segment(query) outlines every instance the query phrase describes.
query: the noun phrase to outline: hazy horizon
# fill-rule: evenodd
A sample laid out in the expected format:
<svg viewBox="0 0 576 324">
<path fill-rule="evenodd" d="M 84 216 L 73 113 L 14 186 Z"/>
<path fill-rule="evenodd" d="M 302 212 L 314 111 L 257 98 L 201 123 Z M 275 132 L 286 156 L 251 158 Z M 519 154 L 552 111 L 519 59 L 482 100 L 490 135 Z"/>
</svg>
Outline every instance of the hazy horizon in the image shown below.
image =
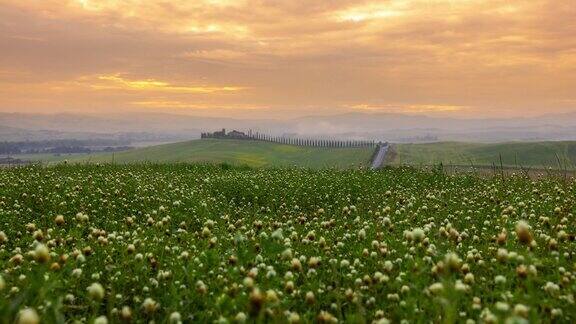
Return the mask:
<svg viewBox="0 0 576 324">
<path fill-rule="evenodd" d="M 142 111 L 137 115 L 141 117 L 168 116 L 180 116 L 190 118 L 199 117 L 197 118 L 216 119 L 245 120 L 263 121 L 268 120 L 282 121 L 299 120 L 311 118 L 327 118 L 345 116 L 393 116 L 411 118 L 416 118 L 446 120 L 483 120 L 504 121 L 508 120 L 513 121 L 525 119 L 536 120 L 549 117 L 556 118 L 573 115 L 576 116 L 576 110 L 571 110 L 556 113 L 544 112 L 529 116 L 485 116 L 449 115 L 440 115 L 432 113 L 399 112 L 379 111 L 343 111 L 319 113 L 311 113 L 294 116 L 263 116 L 263 117 L 246 114 L 235 116 L 226 116 L 195 114 L 195 111 L 153 111 Z M 103 112 L 83 111 L 79 110 L 61 111 L 40 111 L 36 112 L 22 111 L 0 111 L 0 115 L 35 116 L 49 117 L 58 116 L 77 116 L 99 118 L 108 117 L 115 118 L 128 117 L 133 116 L 133 112 L 127 111 Z"/>
<path fill-rule="evenodd" d="M 572 1 L 505 1 L 501 0 L 381 1 L 239 1 L 225 0 L 173 1 L 51 0 L 39 2 L 0 1 L 0 112 L 99 114 L 124 114 L 166 113 L 199 116 L 286 120 L 306 116 L 327 116 L 353 112 L 388 113 L 450 118 L 515 118 L 576 112 L 576 8 Z"/>
</svg>

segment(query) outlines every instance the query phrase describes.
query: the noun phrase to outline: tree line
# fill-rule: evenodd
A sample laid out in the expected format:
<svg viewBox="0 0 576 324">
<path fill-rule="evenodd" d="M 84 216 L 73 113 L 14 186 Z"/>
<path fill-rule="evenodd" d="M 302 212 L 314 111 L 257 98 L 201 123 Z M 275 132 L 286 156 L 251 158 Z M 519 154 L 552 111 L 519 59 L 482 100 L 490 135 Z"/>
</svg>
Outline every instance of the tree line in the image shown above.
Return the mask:
<svg viewBox="0 0 576 324">
<path fill-rule="evenodd" d="M 283 144 L 300 146 L 321 147 L 346 148 L 351 147 L 375 147 L 382 143 L 372 140 L 349 140 L 333 139 L 311 138 L 302 138 L 282 136 L 276 136 L 250 131 L 246 134 L 246 133 L 235 130 L 228 132 L 224 129 L 223 130 L 210 133 L 201 133 L 201 138 L 233 139 L 254 140 L 278 143 Z"/>
<path fill-rule="evenodd" d="M 88 140 L 62 139 L 60 140 L 30 141 L 18 141 L 12 142 L 6 141 L 0 142 L 0 154 L 20 154 L 43 153 L 87 153 L 99 151 L 114 151 L 130 149 L 132 147 L 124 145 L 124 141 L 110 140 L 104 139 Z"/>
</svg>

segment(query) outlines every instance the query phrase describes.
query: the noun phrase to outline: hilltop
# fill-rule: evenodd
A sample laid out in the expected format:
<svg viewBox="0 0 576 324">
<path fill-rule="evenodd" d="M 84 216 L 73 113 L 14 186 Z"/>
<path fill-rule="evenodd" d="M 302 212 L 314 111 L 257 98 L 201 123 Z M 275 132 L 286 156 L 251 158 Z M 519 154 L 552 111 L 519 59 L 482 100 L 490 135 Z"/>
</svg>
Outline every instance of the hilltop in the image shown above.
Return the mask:
<svg viewBox="0 0 576 324">
<path fill-rule="evenodd" d="M 273 167 L 294 166 L 316 168 L 334 167 L 343 168 L 358 166 L 368 166 L 374 152 L 374 148 L 336 148 L 306 147 L 258 141 L 227 139 L 203 139 L 152 146 L 114 153 L 73 154 L 69 155 L 39 154 L 16 155 L 12 157 L 24 160 L 46 162 L 56 162 L 67 160 L 72 163 L 99 162 L 131 163 L 136 162 L 192 162 L 225 163 L 255 167 Z M 448 165 L 485 167 L 500 164 L 500 155 L 504 167 L 558 168 L 560 162 L 563 168 L 573 169 L 576 164 L 576 141 L 571 141 L 543 142 L 477 143 L 455 142 L 446 142 L 419 144 L 393 144 L 391 150 L 386 157 L 386 165 L 406 165 L 421 166 L 443 164 Z"/>
<path fill-rule="evenodd" d="M 345 168 L 368 165 L 374 150 L 373 148 L 338 148 L 304 147 L 259 141 L 224 139 L 204 139 L 183 142 L 159 145 L 113 153 L 105 153 L 55 156 L 45 155 L 31 155 L 17 156 L 26 159 L 40 161 L 53 162 L 67 160 L 72 163 L 83 162 L 110 162 L 121 163 L 144 162 L 194 162 L 227 163 L 238 165 L 246 165 L 254 167 L 263 167 L 294 166 L 316 168 L 330 167 Z"/>
</svg>

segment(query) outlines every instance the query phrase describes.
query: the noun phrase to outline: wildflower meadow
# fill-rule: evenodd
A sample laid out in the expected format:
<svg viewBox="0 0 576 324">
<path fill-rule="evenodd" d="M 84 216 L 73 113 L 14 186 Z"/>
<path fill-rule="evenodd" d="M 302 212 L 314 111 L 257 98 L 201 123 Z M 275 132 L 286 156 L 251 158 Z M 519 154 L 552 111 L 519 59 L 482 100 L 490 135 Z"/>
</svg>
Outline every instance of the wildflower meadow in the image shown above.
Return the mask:
<svg viewBox="0 0 576 324">
<path fill-rule="evenodd" d="M 576 230 L 576 182 L 570 179 L 549 177 L 536 180 L 517 175 L 496 176 L 454 175 L 408 168 L 388 168 L 378 171 L 363 170 L 250 169 L 224 165 L 144 164 L 136 165 L 61 165 L 50 167 L 31 166 L 0 169 L 0 323 L 119 323 L 123 322 L 200 323 L 338 323 L 474 323 L 575 322 Z"/>
</svg>

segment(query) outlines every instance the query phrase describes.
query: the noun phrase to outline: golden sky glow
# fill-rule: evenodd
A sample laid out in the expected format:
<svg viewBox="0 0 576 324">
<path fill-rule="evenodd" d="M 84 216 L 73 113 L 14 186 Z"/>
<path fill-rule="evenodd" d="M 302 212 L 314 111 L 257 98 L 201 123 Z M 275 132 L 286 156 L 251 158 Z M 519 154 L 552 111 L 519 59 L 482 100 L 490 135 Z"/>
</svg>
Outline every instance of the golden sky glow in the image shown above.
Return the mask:
<svg viewBox="0 0 576 324">
<path fill-rule="evenodd" d="M 87 80 L 92 88 L 97 89 L 106 89 L 130 91 L 156 92 L 202 94 L 212 94 L 218 92 L 232 92 L 242 90 L 242 87 L 228 86 L 212 86 L 198 85 L 198 86 L 170 84 L 170 83 L 153 79 L 139 80 L 128 80 L 119 75 L 99 75 L 96 81 Z"/>
<path fill-rule="evenodd" d="M 44 0 L 40 1 L 0 0 L 0 112 L 88 112 L 92 113 L 158 111 L 217 116 L 282 118 L 306 115 L 351 112 L 386 112 L 468 117 L 510 117 L 576 111 L 576 5 L 573 0 L 391 0 L 381 1 L 359 0 L 253 0 Z"/>
</svg>

